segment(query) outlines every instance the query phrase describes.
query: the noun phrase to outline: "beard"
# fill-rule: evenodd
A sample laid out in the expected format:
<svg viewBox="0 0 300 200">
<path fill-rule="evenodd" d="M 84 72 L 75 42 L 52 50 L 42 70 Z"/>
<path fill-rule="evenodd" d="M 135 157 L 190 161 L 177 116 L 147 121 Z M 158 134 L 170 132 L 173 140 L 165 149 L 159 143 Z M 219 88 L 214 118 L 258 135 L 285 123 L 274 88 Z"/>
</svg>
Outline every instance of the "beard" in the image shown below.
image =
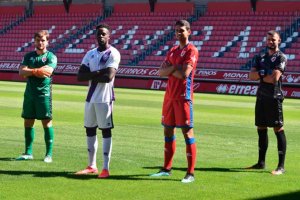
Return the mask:
<svg viewBox="0 0 300 200">
<path fill-rule="evenodd" d="M 270 50 L 276 50 L 276 46 L 268 46 L 267 48 Z"/>
<path fill-rule="evenodd" d="M 43 47 L 36 47 L 37 50 L 43 50 L 45 48 Z"/>
</svg>

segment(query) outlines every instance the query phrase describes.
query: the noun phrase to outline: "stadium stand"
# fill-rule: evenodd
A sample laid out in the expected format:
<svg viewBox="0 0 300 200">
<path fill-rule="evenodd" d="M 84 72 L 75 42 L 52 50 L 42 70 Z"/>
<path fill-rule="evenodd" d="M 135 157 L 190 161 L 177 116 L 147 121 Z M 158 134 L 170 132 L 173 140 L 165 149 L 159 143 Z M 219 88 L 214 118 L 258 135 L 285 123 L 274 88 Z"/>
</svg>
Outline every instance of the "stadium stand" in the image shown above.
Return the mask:
<svg viewBox="0 0 300 200">
<path fill-rule="evenodd" d="M 87 50 L 96 47 L 93 29 L 96 24 L 100 22 L 108 23 L 112 28 L 112 44 L 120 50 L 122 57 L 121 65 L 154 66 L 159 66 L 169 48 L 175 44 L 173 25 L 176 20 L 184 18 L 189 20 L 192 25 L 192 34 L 191 39 L 200 52 L 199 67 L 209 69 L 248 69 L 248 65 L 253 56 L 264 49 L 266 30 L 275 29 L 282 33 L 282 40 L 281 49 L 287 54 L 289 61 L 289 71 L 299 71 L 300 61 L 299 49 L 300 45 L 299 35 L 300 25 L 298 10 L 300 10 L 300 3 L 280 2 L 275 3 L 269 2 L 259 2 L 255 13 L 251 11 L 251 5 L 247 2 L 208 2 L 207 11 L 201 16 L 197 15 L 198 9 L 192 1 L 182 3 L 156 3 L 155 12 L 150 12 L 149 3 L 137 3 L 115 4 L 111 14 L 104 16 L 102 4 L 72 4 L 69 13 L 66 13 L 62 5 L 35 5 L 33 15 L 27 16 L 23 7 L 0 7 L 1 14 L 0 51 L 0 60 L 13 61 L 20 61 L 24 53 L 32 50 L 32 34 L 39 29 L 46 29 L 51 32 L 50 47 L 57 54 L 60 63 L 79 63 Z M 283 6 L 285 10 L 281 11 Z"/>
<path fill-rule="evenodd" d="M 0 59 L 9 61 L 18 59 L 19 60 L 22 58 L 25 52 L 32 51 L 33 37 L 34 32 L 41 29 L 45 29 L 49 31 L 51 35 L 50 42 L 50 47 L 54 49 L 61 62 L 80 62 L 82 58 L 81 57 L 80 61 L 72 56 L 78 52 L 82 53 L 86 50 L 75 48 L 77 43 L 80 43 L 80 37 L 83 38 L 88 37 L 83 31 L 89 32 L 89 27 L 95 24 L 100 20 L 99 18 L 102 14 L 102 6 L 98 4 L 87 4 L 83 5 L 73 5 L 71 8 L 69 13 L 66 13 L 63 6 L 59 5 L 35 6 L 33 16 L 26 16 L 24 21 L 21 22 L 16 26 L 4 34 L 1 35 L 0 40 L 2 46 L 0 50 Z M 74 38 L 78 39 L 71 44 L 67 43 Z"/>
<path fill-rule="evenodd" d="M 132 64 L 147 65 L 142 61 L 139 63 L 132 61 L 135 60 L 144 58 L 147 53 L 148 55 L 152 48 L 156 48 L 164 38 L 172 32 L 172 25 L 176 20 L 189 17 L 193 11 L 193 4 L 189 3 L 184 4 L 188 5 L 184 10 L 179 8 L 183 4 L 173 3 L 168 4 L 158 3 L 155 12 L 150 12 L 149 4 L 135 4 L 135 6 L 128 4 L 116 4 L 112 16 L 105 19 L 105 22 L 111 25 L 116 31 L 114 31 L 112 36 L 114 39 L 112 43 L 115 46 L 120 50 L 122 57 L 121 64 Z M 153 66 L 157 60 L 151 60 L 149 64 Z M 164 9 L 167 6 L 172 9 Z"/>
<path fill-rule="evenodd" d="M 293 30 L 291 34 L 287 33 L 296 21 L 297 27 L 299 27 L 299 23 L 297 20 L 297 12 L 293 11 L 268 11 L 260 10 L 256 12 L 249 11 L 250 7 L 248 3 L 236 3 L 236 6 L 232 6 L 232 3 L 209 3 L 207 12 L 197 20 L 192 23 L 192 41 L 200 52 L 200 61 L 198 66 L 202 68 L 215 69 L 249 69 L 245 65 L 258 53 L 265 48 L 265 35 L 268 30 L 274 29 L 284 33 L 283 38 L 283 42 L 281 45 L 282 50 L 287 54 L 292 66 L 299 66 L 299 52 L 295 47 L 297 46 L 299 33 L 298 28 Z M 155 51 L 143 61 L 138 63 L 144 65 L 152 65 L 158 60 L 162 60 L 170 47 L 175 44 L 176 39 L 168 41 L 156 51 Z M 270 5 L 265 5 L 270 9 Z M 156 58 L 161 56 L 161 59 Z M 290 69 L 295 70 L 294 67 Z"/>
</svg>

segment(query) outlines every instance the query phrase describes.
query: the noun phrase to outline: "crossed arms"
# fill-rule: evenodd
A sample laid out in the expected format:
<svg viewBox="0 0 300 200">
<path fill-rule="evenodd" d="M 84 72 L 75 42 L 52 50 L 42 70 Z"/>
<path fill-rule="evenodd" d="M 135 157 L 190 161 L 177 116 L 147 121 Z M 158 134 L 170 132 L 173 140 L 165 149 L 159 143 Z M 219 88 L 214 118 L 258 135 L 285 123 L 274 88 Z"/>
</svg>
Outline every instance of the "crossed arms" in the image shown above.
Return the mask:
<svg viewBox="0 0 300 200">
<path fill-rule="evenodd" d="M 116 73 L 116 69 L 112 67 L 110 67 L 96 71 L 91 72 L 89 68 L 85 65 L 81 65 L 77 75 L 77 80 L 80 81 L 86 81 L 90 80 L 103 83 L 109 83 L 114 78 Z"/>
<path fill-rule="evenodd" d="M 172 75 L 177 78 L 180 79 L 184 79 L 189 76 L 189 75 L 193 69 L 192 65 L 188 64 L 185 64 L 181 66 L 174 66 L 169 63 L 165 61 L 161 64 L 161 65 L 159 69 L 159 75 L 160 77 L 164 77 L 167 76 Z"/>
<path fill-rule="evenodd" d="M 260 79 L 261 77 L 262 79 L 265 83 L 270 83 L 274 84 L 279 80 L 281 75 L 282 75 L 282 73 L 281 71 L 276 69 L 274 70 L 270 73 L 268 73 L 260 74 L 260 71 L 257 71 L 255 67 L 252 67 L 249 75 L 250 80 L 254 80 L 255 81 Z"/>
<path fill-rule="evenodd" d="M 53 68 L 47 65 L 43 66 L 39 68 L 30 68 L 27 66 L 22 65 L 19 70 L 19 75 L 25 77 L 31 76 L 35 76 L 39 78 L 43 78 L 50 77 L 52 74 L 54 70 Z"/>
</svg>

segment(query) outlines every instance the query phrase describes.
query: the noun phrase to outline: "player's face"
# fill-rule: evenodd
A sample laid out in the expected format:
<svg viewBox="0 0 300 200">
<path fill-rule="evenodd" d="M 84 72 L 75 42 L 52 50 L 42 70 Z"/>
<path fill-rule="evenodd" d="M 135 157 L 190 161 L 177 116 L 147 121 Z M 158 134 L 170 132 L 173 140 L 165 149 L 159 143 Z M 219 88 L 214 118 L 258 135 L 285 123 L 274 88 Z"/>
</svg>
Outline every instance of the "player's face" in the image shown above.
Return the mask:
<svg viewBox="0 0 300 200">
<path fill-rule="evenodd" d="M 272 35 L 274 36 L 268 34 L 267 37 L 267 47 L 271 50 L 277 50 L 279 46 L 280 42 L 281 41 L 279 36 L 276 34 Z"/>
<path fill-rule="evenodd" d="M 48 45 L 48 41 L 46 37 L 47 36 L 43 36 L 41 37 L 36 37 L 34 41 L 35 47 L 37 49 L 42 51 L 46 49 Z"/>
<path fill-rule="evenodd" d="M 98 30 L 97 28 L 96 37 L 97 41 L 99 46 L 102 47 L 100 46 L 105 46 L 107 45 L 110 38 L 110 34 L 109 31 L 105 28 L 99 28 Z"/>
<path fill-rule="evenodd" d="M 185 41 L 187 38 L 188 40 L 188 38 L 190 34 L 190 30 L 186 30 L 188 29 L 184 26 L 176 26 L 175 28 L 175 32 L 176 38 L 180 41 Z"/>
</svg>

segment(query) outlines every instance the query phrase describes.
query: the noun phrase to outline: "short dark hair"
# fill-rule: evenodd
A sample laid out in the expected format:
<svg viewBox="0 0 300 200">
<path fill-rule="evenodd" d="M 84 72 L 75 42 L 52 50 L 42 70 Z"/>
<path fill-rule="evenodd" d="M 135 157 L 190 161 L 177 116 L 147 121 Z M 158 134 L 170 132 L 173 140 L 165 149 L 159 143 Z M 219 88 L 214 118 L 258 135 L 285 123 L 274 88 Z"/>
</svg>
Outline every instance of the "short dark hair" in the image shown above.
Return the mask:
<svg viewBox="0 0 300 200">
<path fill-rule="evenodd" d="M 107 24 L 100 24 L 96 26 L 96 30 L 98 30 L 100 28 L 106 28 L 110 33 L 111 29 L 110 26 Z"/>
<path fill-rule="evenodd" d="M 178 20 L 177 22 L 176 20 L 175 26 L 185 26 L 187 30 L 190 30 L 191 26 L 190 28 L 190 23 L 186 20 Z"/>
<path fill-rule="evenodd" d="M 273 36 L 277 34 L 279 37 L 280 39 L 280 33 L 279 32 L 274 30 L 269 30 L 271 31 L 268 31 L 267 35 L 269 35 Z"/>
</svg>

